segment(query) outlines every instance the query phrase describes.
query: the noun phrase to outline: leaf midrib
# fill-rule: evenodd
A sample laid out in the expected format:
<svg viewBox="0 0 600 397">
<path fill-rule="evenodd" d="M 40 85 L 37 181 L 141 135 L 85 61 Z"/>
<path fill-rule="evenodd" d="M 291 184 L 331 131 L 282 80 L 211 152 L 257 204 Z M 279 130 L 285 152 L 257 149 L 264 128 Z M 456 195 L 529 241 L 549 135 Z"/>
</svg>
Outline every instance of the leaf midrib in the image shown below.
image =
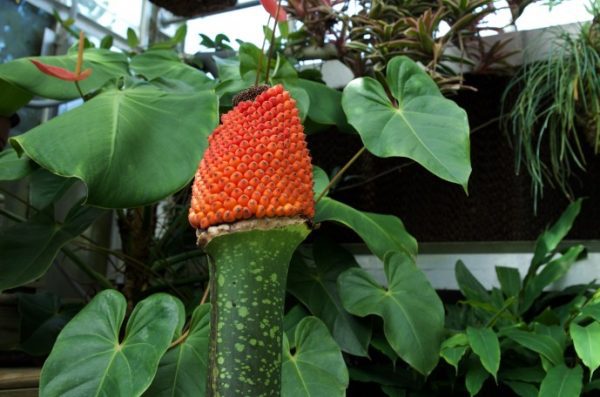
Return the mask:
<svg viewBox="0 0 600 397">
<path fill-rule="evenodd" d="M 416 340 L 419 347 L 419 352 L 420 350 L 422 357 L 426 356 L 425 351 L 421 342 L 419 338 L 418 339 L 418 334 L 413 324 L 409 319 L 410 317 L 407 313 L 405 309 L 396 298 L 394 294 L 392 293 L 388 295 L 398 306 L 402 312 L 410 327 L 412 335 L 413 335 L 413 339 Z"/>
<path fill-rule="evenodd" d="M 438 157 L 437 155 L 433 153 L 430 149 L 419 136 L 407 119 L 404 114 L 404 112 L 402 109 L 393 107 L 396 114 L 398 114 L 403 121 L 408 127 L 408 128 L 412 134 L 417 140 L 426 150 L 447 172 L 450 175 L 457 180 L 460 181 L 461 179 L 454 174 Z"/>
</svg>

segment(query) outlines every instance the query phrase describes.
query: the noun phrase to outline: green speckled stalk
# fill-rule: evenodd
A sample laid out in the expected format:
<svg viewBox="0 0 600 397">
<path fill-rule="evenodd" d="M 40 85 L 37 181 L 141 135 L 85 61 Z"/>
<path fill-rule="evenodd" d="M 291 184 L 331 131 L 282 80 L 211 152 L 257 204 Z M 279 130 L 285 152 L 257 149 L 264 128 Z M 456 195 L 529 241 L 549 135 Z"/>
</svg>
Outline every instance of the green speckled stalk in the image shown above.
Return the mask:
<svg viewBox="0 0 600 397">
<path fill-rule="evenodd" d="M 281 382 L 282 323 L 287 274 L 292 254 L 310 231 L 304 223 L 268 230 L 241 231 L 217 237 L 210 241 L 205 248 L 210 257 L 211 289 L 211 301 L 212 305 L 209 362 L 208 397 L 247 396 L 251 397 L 280 396 Z"/>
</svg>

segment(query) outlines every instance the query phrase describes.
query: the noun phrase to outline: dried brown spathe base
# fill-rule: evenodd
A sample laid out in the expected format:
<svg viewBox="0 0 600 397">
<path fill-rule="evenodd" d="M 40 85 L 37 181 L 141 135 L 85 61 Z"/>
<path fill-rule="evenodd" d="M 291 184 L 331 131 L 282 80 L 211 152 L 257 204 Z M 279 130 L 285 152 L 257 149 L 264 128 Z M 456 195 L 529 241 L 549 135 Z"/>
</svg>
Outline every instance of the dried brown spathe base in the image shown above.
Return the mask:
<svg viewBox="0 0 600 397">
<path fill-rule="evenodd" d="M 220 236 L 237 232 L 256 230 L 268 230 L 276 228 L 280 228 L 292 225 L 307 223 L 309 227 L 313 227 L 311 223 L 306 217 L 277 217 L 275 218 L 267 218 L 243 220 L 230 224 L 223 224 L 216 226 L 212 226 L 205 230 L 199 229 L 196 230 L 197 240 L 197 245 L 203 247 L 207 244 L 214 238 Z"/>
</svg>

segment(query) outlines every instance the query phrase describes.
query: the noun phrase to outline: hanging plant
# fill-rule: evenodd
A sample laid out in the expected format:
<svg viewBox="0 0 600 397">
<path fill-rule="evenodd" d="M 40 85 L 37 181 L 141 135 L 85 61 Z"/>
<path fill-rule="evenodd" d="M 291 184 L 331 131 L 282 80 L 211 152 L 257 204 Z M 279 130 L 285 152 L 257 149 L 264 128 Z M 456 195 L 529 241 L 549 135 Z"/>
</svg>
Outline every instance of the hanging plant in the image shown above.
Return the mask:
<svg viewBox="0 0 600 397">
<path fill-rule="evenodd" d="M 535 206 L 542 196 L 545 185 L 558 188 L 571 200 L 575 198 L 569 180 L 578 171 L 584 171 L 586 166 L 586 157 L 583 145 L 587 143 L 596 155 L 600 150 L 600 85 L 598 85 L 600 68 L 599 36 L 600 23 L 599 19 L 600 9 L 594 8 L 595 19 L 591 24 L 583 25 L 578 35 L 574 36 L 564 31 L 559 32 L 557 39 L 558 45 L 553 49 L 547 60 L 537 63 L 525 65 L 508 87 L 504 95 L 504 129 L 511 138 L 516 151 L 515 164 L 517 172 L 524 167 L 532 178 L 532 188 Z M 509 94 L 515 87 L 522 87 L 515 101 Z M 515 103 L 507 108 L 509 100 Z M 544 155 L 547 151 L 547 160 Z"/>
</svg>

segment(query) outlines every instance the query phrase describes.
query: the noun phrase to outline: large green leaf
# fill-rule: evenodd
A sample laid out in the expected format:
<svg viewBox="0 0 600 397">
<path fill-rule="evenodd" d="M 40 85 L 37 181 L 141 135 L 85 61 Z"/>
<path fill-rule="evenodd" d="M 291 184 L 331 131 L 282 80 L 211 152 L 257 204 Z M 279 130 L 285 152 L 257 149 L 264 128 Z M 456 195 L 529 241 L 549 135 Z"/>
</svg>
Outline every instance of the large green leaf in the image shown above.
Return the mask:
<svg viewBox="0 0 600 397">
<path fill-rule="evenodd" d="M 34 164 L 25 156 L 19 157 L 14 149 L 8 148 L 1 152 L 0 153 L 0 181 L 9 181 L 21 179 L 31 173 L 34 168 Z"/>
<path fill-rule="evenodd" d="M 537 297 L 541 295 L 545 287 L 565 276 L 571 267 L 578 259 L 580 255 L 584 250 L 583 245 L 575 245 L 577 246 L 570 247 L 564 254 L 545 265 L 540 272 L 529 279 L 524 288 L 523 301 L 521 305 L 520 310 L 524 312 L 531 307 Z"/>
<path fill-rule="evenodd" d="M 520 345 L 539 354 L 544 358 L 550 361 L 554 366 L 563 362 L 563 350 L 560 345 L 559 342 L 552 337 L 548 335 L 534 333 L 513 329 L 505 332 L 505 335 Z"/>
<path fill-rule="evenodd" d="M 405 253 L 414 258 L 417 253 L 417 242 L 406 230 L 402 222 L 396 217 L 389 215 L 384 215 L 359 211 L 347 205 L 327 197 L 323 197 L 316 206 L 315 222 L 332 221 L 340 223 L 352 229 L 363 239 L 370 250 L 382 260 L 389 251 L 400 251 Z"/>
<path fill-rule="evenodd" d="M 472 350 L 479 358 L 483 367 L 496 379 L 496 378 L 500 363 L 500 347 L 498 337 L 491 328 L 481 328 L 467 327 L 466 333 Z"/>
<path fill-rule="evenodd" d="M 298 79 L 296 84 L 307 92 L 310 100 L 310 105 L 308 109 L 308 117 L 318 123 L 329 125 L 334 125 L 348 129 L 346 117 L 341 106 L 342 93 L 323 84 L 304 79 Z"/>
<path fill-rule="evenodd" d="M 26 104 L 32 99 L 33 95 L 21 88 L 2 79 L 0 79 L 0 117 L 9 117 Z"/>
<path fill-rule="evenodd" d="M 185 186 L 193 176 L 207 143 L 207 137 L 217 122 L 217 98 L 212 90 L 201 91 L 189 89 L 184 85 L 169 86 L 165 84 L 131 83 L 127 82 L 124 87 L 109 87 L 101 94 L 81 106 L 37 127 L 30 131 L 11 140 L 12 145 L 49 171 L 62 176 L 79 178 L 87 185 L 88 191 L 87 203 L 94 206 L 118 208 L 139 206 L 157 201 Z"/>
<path fill-rule="evenodd" d="M 322 193 L 329 183 L 329 178 L 324 170 L 317 166 L 313 166 L 313 192 L 315 201 L 321 193 Z"/>
<path fill-rule="evenodd" d="M 489 374 L 482 365 L 480 361 L 475 356 L 470 356 L 467 363 L 467 370 L 465 376 L 465 385 L 470 396 L 472 397 L 476 395 L 480 392 L 482 388 L 484 383 L 489 376 Z"/>
<path fill-rule="evenodd" d="M 586 326 L 581 326 L 573 322 L 570 325 L 570 333 L 577 355 L 590 370 L 590 381 L 594 372 L 600 365 L 600 323 L 594 322 Z"/>
<path fill-rule="evenodd" d="M 32 173 L 30 178 L 29 193 L 29 202 L 32 207 L 40 210 L 45 208 L 49 205 L 53 203 L 62 196 L 69 187 L 77 180 L 73 178 L 64 178 L 51 173 L 45 169 L 41 168 Z"/>
<path fill-rule="evenodd" d="M 338 279 L 340 294 L 344 306 L 349 312 L 362 317 L 373 314 L 383 318 L 385 336 L 392 347 L 399 356 L 422 374 L 428 375 L 438 363 L 444 325 L 444 313 L 443 304 L 425 276 L 416 266 L 410 257 L 403 253 L 395 252 L 386 256 L 384 266 L 388 284 L 387 288 L 380 285 L 364 270 L 357 268 L 350 269 L 341 274 Z"/>
<path fill-rule="evenodd" d="M 47 292 L 38 294 L 26 294 L 22 293 L 18 295 L 18 307 L 21 320 L 20 327 L 20 349 L 31 355 L 45 355 L 50 352 L 60 331 L 77 312 L 80 308 L 79 305 L 63 305 L 60 298 L 56 295 Z"/>
<path fill-rule="evenodd" d="M 379 157 L 406 157 L 414 160 L 439 177 L 448 181 L 460 184 L 466 189 L 471 169 L 469 149 L 469 128 L 466 112 L 452 101 L 442 97 L 437 87 L 428 75 L 411 60 L 404 56 L 394 57 L 387 65 L 387 80 L 394 102 L 389 99 L 383 86 L 377 81 L 368 77 L 356 79 L 349 83 L 344 90 L 342 100 L 343 108 L 350 124 L 356 128 L 368 150 Z"/>
<path fill-rule="evenodd" d="M 189 333 L 184 342 L 171 349 L 161 358 L 155 378 L 149 389 L 143 395 L 147 397 L 183 397 L 201 395 L 206 389 L 208 359 L 210 304 L 204 304 L 199 306 L 194 310 L 189 328 Z M 175 335 L 176 339 L 181 336 L 181 331 L 178 327 Z"/>
<path fill-rule="evenodd" d="M 340 300 L 337 285 L 337 279 L 340 273 L 352 267 L 358 266 L 354 259 L 353 255 L 331 241 L 321 238 L 314 241 L 312 258 L 304 258 L 298 251 L 291 262 L 288 279 L 288 291 L 304 304 L 312 313 L 323 321 L 342 350 L 357 356 L 368 356 L 368 347 L 371 334 L 370 328 L 353 317 L 344 309 Z"/>
<path fill-rule="evenodd" d="M 198 90 L 205 90 L 211 88 L 215 85 L 215 81 L 212 80 L 201 71 L 184 63 L 175 51 L 169 50 L 161 49 L 159 50 L 150 50 L 134 57 L 131 62 L 130 66 L 134 73 L 141 75 L 150 80 L 158 78 L 177 80 L 185 83 Z"/>
<path fill-rule="evenodd" d="M 583 370 L 578 364 L 573 368 L 569 368 L 563 364 L 560 364 L 549 370 L 540 387 L 539 397 L 571 397 L 580 396 L 582 386 Z"/>
<path fill-rule="evenodd" d="M 79 98 L 79 94 L 74 84 L 43 74 L 29 60 L 35 59 L 43 63 L 68 69 L 74 71 L 77 58 L 77 52 L 71 52 L 66 55 L 29 58 L 22 58 L 0 65 L 0 79 L 13 84 L 33 94 L 43 97 L 64 100 Z M 87 48 L 84 53 L 83 69 L 91 68 L 93 72 L 90 77 L 79 83 L 84 93 L 98 89 L 104 85 L 108 80 L 129 75 L 127 57 L 124 53 L 110 51 L 105 49 Z"/>
<path fill-rule="evenodd" d="M 475 302 L 489 303 L 491 299 L 489 294 L 485 288 L 469 270 L 461 260 L 458 260 L 455 266 L 455 276 L 461 293 L 468 299 Z"/>
<path fill-rule="evenodd" d="M 56 256 L 61 247 L 82 233 L 105 211 L 95 208 L 78 205 L 71 209 L 64 222 L 60 223 L 50 218 L 45 213 L 39 213 L 23 223 L 19 223 L 0 231 L 0 251 L 2 255 L 0 271 L 0 291 L 22 285 L 37 279 L 45 273 Z"/>
<path fill-rule="evenodd" d="M 465 333 L 458 333 L 445 340 L 442 344 L 441 347 L 440 355 L 446 362 L 454 367 L 457 374 L 458 374 L 458 365 L 460 361 L 466 352 L 469 346 L 469 341 Z"/>
<path fill-rule="evenodd" d="M 538 267 L 549 260 L 549 256 L 555 251 L 558 245 L 564 238 L 567 235 L 580 211 L 582 200 L 579 199 L 570 204 L 562 214 L 558 221 L 549 229 L 540 235 L 537 239 L 533 258 L 532 258 L 530 271 L 534 274 Z"/>
<path fill-rule="evenodd" d="M 518 296 L 521 289 L 521 279 L 519 271 L 517 268 L 500 266 L 495 266 L 496 272 L 502 291 L 507 298 L 513 296 Z"/>
<path fill-rule="evenodd" d="M 179 300 L 167 294 L 155 294 L 137 304 L 129 319 L 123 336 L 121 337 L 121 327 L 125 317 L 127 303 L 121 294 L 113 290 L 105 290 L 96 296 L 61 332 L 51 353 L 43 367 L 40 380 L 40 397 L 119 396 L 138 397 L 149 387 L 158 367 L 159 361 L 171 342 L 176 329 L 181 327 L 184 314 L 183 306 Z"/>
<path fill-rule="evenodd" d="M 295 351 L 291 351 L 288 339 L 284 335 L 282 373 L 282 396 L 289 397 L 340 397 L 345 396 L 345 392 L 349 382 L 348 372 L 341 352 L 325 326 L 321 321 L 314 317 L 306 317 L 296 326 L 294 342 Z"/>
<path fill-rule="evenodd" d="M 310 99 L 309 95 L 306 90 L 298 85 L 298 78 L 289 78 L 287 79 L 273 79 L 272 82 L 274 84 L 282 84 L 285 89 L 289 91 L 290 95 L 296 102 L 296 106 L 299 112 L 299 117 L 303 122 L 308 114 L 310 106 Z"/>
<path fill-rule="evenodd" d="M 513 381 L 504 381 L 503 383 L 510 387 L 515 394 L 520 397 L 537 397 L 539 392 L 537 388 L 534 385 L 523 382 Z"/>
</svg>

